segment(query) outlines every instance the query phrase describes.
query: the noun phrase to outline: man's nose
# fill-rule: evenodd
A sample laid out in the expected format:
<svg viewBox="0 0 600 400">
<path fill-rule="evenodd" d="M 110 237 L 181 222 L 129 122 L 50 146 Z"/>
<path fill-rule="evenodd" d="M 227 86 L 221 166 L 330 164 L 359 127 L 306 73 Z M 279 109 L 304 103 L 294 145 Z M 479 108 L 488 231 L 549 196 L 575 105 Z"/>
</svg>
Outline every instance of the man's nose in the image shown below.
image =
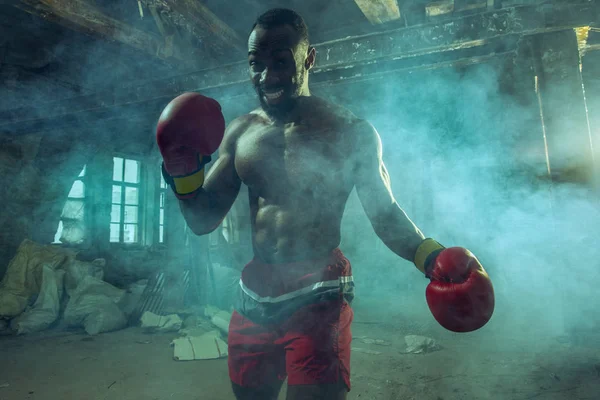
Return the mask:
<svg viewBox="0 0 600 400">
<path fill-rule="evenodd" d="M 279 83 L 279 78 L 277 75 L 272 69 L 267 67 L 262 71 L 260 79 L 260 84 L 266 86 L 274 85 Z"/>
</svg>

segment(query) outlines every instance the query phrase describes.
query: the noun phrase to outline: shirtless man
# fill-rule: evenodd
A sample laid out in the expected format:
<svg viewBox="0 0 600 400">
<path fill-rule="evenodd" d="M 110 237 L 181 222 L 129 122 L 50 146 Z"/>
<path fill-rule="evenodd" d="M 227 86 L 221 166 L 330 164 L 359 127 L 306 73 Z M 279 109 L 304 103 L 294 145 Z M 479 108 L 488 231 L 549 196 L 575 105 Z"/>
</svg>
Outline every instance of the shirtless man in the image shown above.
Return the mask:
<svg viewBox="0 0 600 400">
<path fill-rule="evenodd" d="M 397 203 L 391 191 L 390 180 L 382 159 L 382 145 L 378 134 L 372 125 L 343 108 L 311 95 L 308 84 L 308 73 L 315 63 L 316 50 L 309 45 L 306 24 L 296 12 L 284 9 L 273 9 L 258 18 L 248 39 L 249 73 L 262 107 L 235 119 L 222 134 L 223 118 L 217 102 L 193 92 L 178 96 L 163 112 L 157 128 L 158 144 L 164 159 L 163 174 L 180 200 L 181 209 L 190 229 L 198 235 L 208 234 L 221 223 L 234 202 L 243 183 L 248 187 L 254 255 L 254 259 L 244 268 L 228 335 L 230 376 L 236 399 L 276 400 L 283 381 L 288 378 L 288 400 L 322 399 L 326 400 L 345 399 L 350 387 L 350 354 L 353 284 L 350 264 L 339 249 L 341 221 L 349 194 L 355 189 L 376 233 L 389 248 L 401 257 L 414 262 L 423 273 L 445 282 L 444 271 L 435 270 L 437 261 L 446 249 L 431 239 L 426 239 Z M 479 328 L 492 315 L 488 297 L 485 311 L 477 314 Z M 204 167 L 219 144 L 219 157 L 204 178 Z M 458 329 L 473 330 L 463 318 Z M 436 312 L 447 315 L 447 309 Z"/>
</svg>

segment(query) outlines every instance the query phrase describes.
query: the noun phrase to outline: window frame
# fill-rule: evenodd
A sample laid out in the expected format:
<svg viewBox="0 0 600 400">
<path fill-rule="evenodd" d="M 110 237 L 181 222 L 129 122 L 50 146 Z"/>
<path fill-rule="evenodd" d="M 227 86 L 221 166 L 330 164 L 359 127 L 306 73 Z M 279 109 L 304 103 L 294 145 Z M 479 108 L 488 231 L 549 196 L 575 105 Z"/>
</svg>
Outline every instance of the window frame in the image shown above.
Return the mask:
<svg viewBox="0 0 600 400">
<path fill-rule="evenodd" d="M 154 244 L 158 246 L 167 246 L 167 231 L 166 227 L 167 215 L 167 195 L 169 188 L 168 182 L 167 184 L 162 174 L 162 162 L 159 166 L 159 172 L 158 174 L 159 178 L 156 192 L 157 202 L 157 215 L 155 219 L 156 223 L 156 240 L 154 240 Z M 160 220 L 161 210 L 163 214 L 163 218 L 162 225 Z M 163 200 L 163 204 L 161 206 L 161 196 Z M 161 238 L 161 226 L 162 228 L 162 241 Z"/>
<path fill-rule="evenodd" d="M 89 212 L 89 167 L 88 163 L 84 164 L 76 178 L 72 182 L 65 201 L 60 210 L 59 222 L 54 233 L 51 244 L 54 245 L 60 246 L 81 247 L 86 245 L 90 239 Z M 83 240 L 79 243 L 69 243 L 61 242 L 60 238 L 64 229 L 64 225 L 63 221 L 66 220 L 62 216 L 65 206 L 70 201 L 82 202 L 82 222 L 84 234 L 83 235 Z M 70 192 L 77 181 L 81 182 L 83 186 L 83 197 L 73 197 L 69 196 Z M 56 238 L 59 231 L 59 229 L 61 233 L 58 238 Z M 62 229 L 60 228 L 62 224 Z"/>
<path fill-rule="evenodd" d="M 144 191 L 146 187 L 145 165 L 143 157 L 129 154 L 113 153 L 111 158 L 112 164 L 110 184 L 109 238 L 108 238 L 110 245 L 133 247 L 139 247 L 143 246 L 145 237 L 144 232 L 145 227 L 144 214 L 146 208 Z M 125 166 L 127 160 L 137 162 L 138 166 L 138 183 L 125 182 Z M 129 223 L 125 222 L 125 206 L 137 206 L 137 223 Z M 137 225 L 136 241 L 130 242 L 125 241 L 125 225 Z M 137 188 L 137 204 L 126 204 L 126 188 L 128 187 Z M 115 158 L 122 158 L 122 166 L 121 181 L 115 181 Z M 119 240 L 115 241 L 111 240 L 111 226 L 119 224 Z M 114 186 L 121 186 L 120 203 L 113 203 L 113 194 Z M 116 205 L 120 206 L 119 222 L 112 222 L 112 207 Z"/>
</svg>

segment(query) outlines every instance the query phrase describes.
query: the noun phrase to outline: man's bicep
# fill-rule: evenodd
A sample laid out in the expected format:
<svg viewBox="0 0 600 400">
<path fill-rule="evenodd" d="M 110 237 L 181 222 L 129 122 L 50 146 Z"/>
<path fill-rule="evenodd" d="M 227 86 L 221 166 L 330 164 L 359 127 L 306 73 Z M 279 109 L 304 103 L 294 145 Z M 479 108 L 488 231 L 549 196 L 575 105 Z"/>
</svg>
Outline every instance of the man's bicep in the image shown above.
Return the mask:
<svg viewBox="0 0 600 400">
<path fill-rule="evenodd" d="M 372 219 L 390 209 L 391 206 L 395 205 L 395 200 L 392 192 L 390 178 L 382 158 L 382 147 L 379 135 L 375 129 L 369 124 L 365 122 L 364 131 L 360 133 L 359 144 L 360 151 L 355 167 L 355 186 L 362 205 L 368 217 Z"/>
<path fill-rule="evenodd" d="M 241 180 L 237 173 L 235 165 L 235 148 L 240 132 L 244 127 L 241 121 L 235 119 L 227 129 L 219 150 L 217 159 L 208 171 L 203 188 L 207 192 L 220 198 L 220 200 L 226 204 L 235 201 L 241 185 Z"/>
</svg>

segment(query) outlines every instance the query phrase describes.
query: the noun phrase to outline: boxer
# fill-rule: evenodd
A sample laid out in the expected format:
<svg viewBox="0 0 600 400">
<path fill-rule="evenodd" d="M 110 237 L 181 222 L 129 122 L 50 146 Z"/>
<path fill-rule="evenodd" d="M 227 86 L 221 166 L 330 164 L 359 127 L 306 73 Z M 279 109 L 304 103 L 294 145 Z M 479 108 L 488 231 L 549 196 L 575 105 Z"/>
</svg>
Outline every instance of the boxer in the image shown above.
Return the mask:
<svg viewBox="0 0 600 400">
<path fill-rule="evenodd" d="M 242 184 L 248 187 L 254 257 L 243 269 L 237 298 L 229 329 L 229 373 L 236 399 L 276 400 L 284 378 L 288 379 L 287 399 L 345 399 L 350 387 L 350 353 L 353 286 L 351 264 L 339 248 L 341 221 L 349 194 L 355 189 L 376 234 L 397 255 L 412 262 L 431 281 L 426 291 L 427 302 L 435 319 L 445 328 L 460 333 L 481 328 L 490 318 L 494 307 L 493 289 L 490 279 L 476 257 L 464 248 L 446 248 L 431 238 L 426 238 L 396 202 L 382 157 L 382 145 L 378 133 L 372 125 L 344 108 L 311 95 L 308 84 L 308 73 L 315 63 L 315 49 L 309 45 L 307 28 L 302 18 L 292 10 L 273 9 L 260 16 L 252 28 L 248 41 L 248 65 L 250 78 L 262 107 L 232 121 L 226 129 L 220 105 L 214 100 L 197 93 L 186 93 L 173 100 L 162 113 L 157 128 L 157 141 L 164 160 L 162 173 L 178 198 L 182 212 L 191 230 L 198 235 L 208 234 L 220 224 L 234 203 Z M 219 146 L 218 158 L 205 175 L 205 166 Z"/>
</svg>

